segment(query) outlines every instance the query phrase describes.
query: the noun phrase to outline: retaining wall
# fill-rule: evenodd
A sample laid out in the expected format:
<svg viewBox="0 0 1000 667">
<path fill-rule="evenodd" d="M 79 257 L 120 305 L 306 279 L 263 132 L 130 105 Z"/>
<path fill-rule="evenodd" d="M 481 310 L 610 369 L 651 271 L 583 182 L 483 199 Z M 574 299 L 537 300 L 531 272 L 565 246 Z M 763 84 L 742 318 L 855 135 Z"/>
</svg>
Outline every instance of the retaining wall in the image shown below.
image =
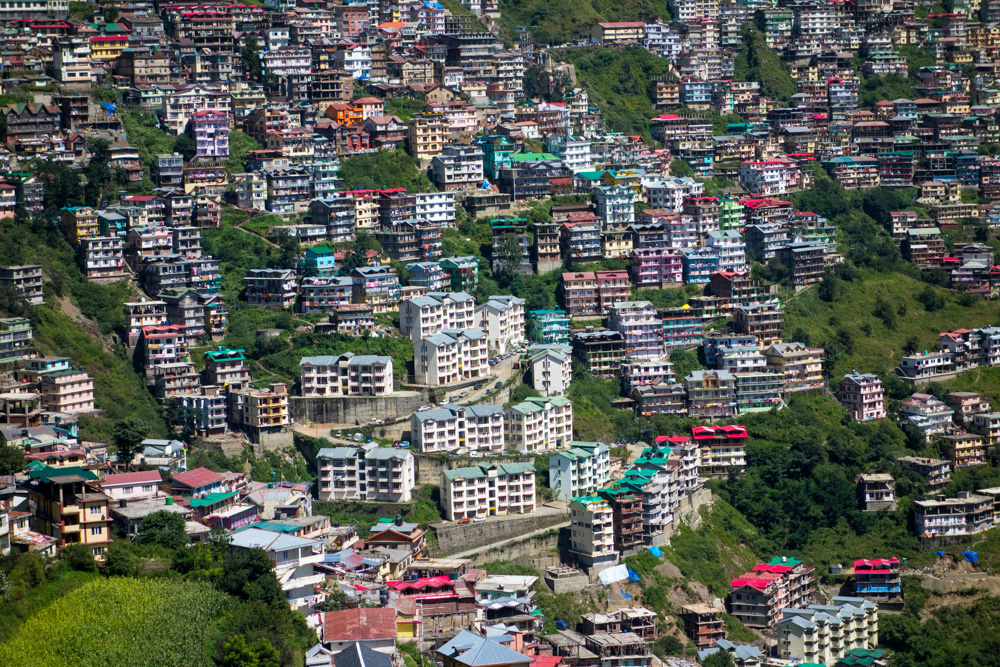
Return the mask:
<svg viewBox="0 0 1000 667">
<path fill-rule="evenodd" d="M 390 421 L 408 417 L 422 406 L 429 404 L 429 393 L 425 391 L 403 391 L 384 396 L 326 396 L 322 397 L 310 396 L 290 396 L 290 407 L 293 418 L 299 422 L 349 424 L 359 422 L 363 424 L 377 418 Z M 410 427 L 407 421 L 406 428 Z"/>
<path fill-rule="evenodd" d="M 416 454 L 416 479 L 417 487 L 426 484 L 441 485 L 443 471 L 458 468 L 471 467 L 487 463 L 491 464 L 514 463 L 522 462 L 533 463 L 533 457 L 501 457 L 481 458 L 455 457 L 445 454 Z M 542 482 L 547 485 L 547 479 Z"/>
<path fill-rule="evenodd" d="M 510 539 L 536 531 L 565 523 L 568 519 L 568 512 L 551 512 L 543 514 L 530 514 L 522 516 L 496 518 L 479 523 L 459 524 L 455 523 L 439 524 L 433 526 L 439 544 L 435 549 L 435 555 L 442 557 Z"/>
<path fill-rule="evenodd" d="M 549 533 L 506 544 L 502 546 L 477 553 L 471 559 L 473 567 L 497 560 L 512 560 L 523 557 L 533 558 L 563 547 L 560 542 L 561 533 L 566 532 L 555 530 Z"/>
</svg>

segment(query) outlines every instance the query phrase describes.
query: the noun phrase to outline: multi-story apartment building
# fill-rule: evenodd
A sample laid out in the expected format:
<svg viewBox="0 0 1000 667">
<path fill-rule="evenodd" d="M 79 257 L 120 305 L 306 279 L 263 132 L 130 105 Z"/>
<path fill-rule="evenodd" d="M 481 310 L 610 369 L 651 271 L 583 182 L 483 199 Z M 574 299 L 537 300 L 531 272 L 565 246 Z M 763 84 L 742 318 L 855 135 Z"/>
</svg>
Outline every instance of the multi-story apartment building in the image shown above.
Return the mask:
<svg viewBox="0 0 1000 667">
<path fill-rule="evenodd" d="M 567 344 L 570 340 L 570 321 L 567 312 L 558 308 L 553 310 L 542 310 L 530 311 L 527 315 L 527 330 L 528 338 L 536 343 L 547 344 Z"/>
<path fill-rule="evenodd" d="M 273 383 L 266 389 L 260 389 L 249 386 L 230 393 L 230 421 L 235 429 L 245 434 L 253 443 L 265 444 L 277 434 L 286 432 L 291 422 L 287 386 L 283 383 Z"/>
<path fill-rule="evenodd" d="M 733 319 L 733 329 L 735 333 L 756 336 L 762 345 L 767 345 L 781 341 L 784 324 L 784 312 L 779 300 L 746 304 L 735 305 L 732 309 Z"/>
<path fill-rule="evenodd" d="M 228 348 L 221 345 L 204 353 L 204 384 L 209 385 L 214 385 L 226 388 L 231 391 L 245 387 L 251 382 L 251 378 L 244 350 Z"/>
<path fill-rule="evenodd" d="M 96 558 L 103 559 L 105 550 L 111 539 L 110 498 L 97 488 L 97 477 L 93 472 L 77 467 L 52 467 L 46 466 L 31 473 L 28 495 L 34 513 L 31 523 L 33 530 L 55 539 L 60 550 L 71 544 L 82 544 L 90 548 Z"/>
<path fill-rule="evenodd" d="M 619 555 L 615 547 L 613 513 L 611 504 L 600 496 L 582 496 L 570 500 L 570 551 L 573 557 L 588 569 L 608 566 L 617 562 Z"/>
<path fill-rule="evenodd" d="M 986 446 L 992 448 L 997 447 L 1000 443 L 1000 413 L 987 411 L 972 415 L 971 422 L 968 426 L 968 430 L 984 438 Z"/>
<path fill-rule="evenodd" d="M 656 309 L 650 302 L 642 301 L 615 302 L 608 310 L 608 328 L 621 333 L 625 341 L 625 357 L 653 359 L 663 356 L 664 352 L 662 340 L 662 320 L 658 317 Z"/>
<path fill-rule="evenodd" d="M 507 440 L 511 447 L 520 451 L 541 452 L 557 450 L 568 447 L 572 440 L 573 410 L 571 401 L 559 396 L 530 397 L 523 402 L 506 408 L 506 418 Z"/>
<path fill-rule="evenodd" d="M 215 386 L 190 386 L 177 391 L 174 396 L 180 405 L 191 410 L 193 414 L 198 434 L 204 437 L 220 436 L 227 432 L 227 395 L 221 387 Z"/>
<path fill-rule="evenodd" d="M 780 618 L 781 603 L 787 599 L 786 583 L 781 576 L 768 573 L 747 573 L 732 580 L 726 602 L 729 613 L 749 628 L 765 631 L 772 629 Z"/>
<path fill-rule="evenodd" d="M 391 394 L 394 390 L 393 362 L 391 357 L 375 355 L 358 355 L 349 352 L 336 356 L 303 357 L 300 362 L 300 378 L 301 396 L 375 396 Z"/>
<path fill-rule="evenodd" d="M 499 406 L 482 405 L 472 406 L 449 406 L 419 411 L 411 415 L 411 436 L 418 451 L 427 453 L 453 451 L 464 448 L 470 451 L 481 451 L 500 452 L 504 449 L 505 418 L 503 409 Z"/>
<path fill-rule="evenodd" d="M 716 249 L 719 256 L 718 271 L 741 272 L 748 270 L 745 252 L 745 244 L 742 236 L 737 230 L 712 230 L 707 232 L 705 239 L 706 247 Z"/>
<path fill-rule="evenodd" d="M 549 487 L 555 490 L 555 495 L 558 500 L 568 502 L 577 497 L 595 494 L 610 481 L 610 449 L 604 443 L 572 441 L 568 450 L 555 453 L 549 457 Z"/>
<path fill-rule="evenodd" d="M 0 365 L 12 364 L 28 357 L 32 354 L 33 344 L 32 345 L 33 332 L 30 320 L 26 318 L 0 318 Z"/>
<path fill-rule="evenodd" d="M 399 327 L 400 333 L 416 341 L 448 329 L 458 330 L 476 328 L 478 323 L 474 298 L 465 292 L 429 292 L 426 296 L 416 297 L 402 301 L 399 305 L 400 321 Z"/>
<path fill-rule="evenodd" d="M 525 341 L 524 299 L 512 296 L 504 296 L 496 295 L 490 297 L 486 302 L 475 307 L 475 318 L 476 326 L 486 334 L 489 348 L 497 354 L 503 354 Z"/>
<path fill-rule="evenodd" d="M 158 300 L 149 300 L 143 298 L 136 302 L 128 302 L 124 303 L 129 345 L 133 347 L 138 340 L 144 327 L 157 326 L 168 324 L 168 319 L 165 302 Z"/>
<path fill-rule="evenodd" d="M 890 559 L 862 559 L 854 561 L 854 591 L 857 596 L 875 603 L 900 601 L 902 597 L 901 578 L 901 561 L 894 557 Z"/>
<path fill-rule="evenodd" d="M 383 448 L 363 449 L 350 447 L 322 448 L 316 455 L 318 476 L 317 483 L 317 497 L 321 500 L 357 500 L 373 502 L 408 502 L 413 499 L 416 486 L 416 475 L 415 458 L 411 452 L 405 449 Z"/>
<path fill-rule="evenodd" d="M 914 393 L 910 398 L 902 403 L 900 413 L 903 430 L 922 436 L 927 443 L 935 436 L 943 434 L 953 427 L 952 420 L 954 411 L 943 402 L 930 394 Z"/>
<path fill-rule="evenodd" d="M 919 537 L 926 538 L 948 537 L 961 538 L 973 536 L 994 527 L 994 498 L 988 495 L 981 495 L 962 490 L 955 498 L 946 498 L 940 495 L 934 498 L 914 501 L 914 530 Z"/>
<path fill-rule="evenodd" d="M 951 463 L 947 460 L 924 457 L 908 456 L 897 458 L 910 472 L 913 472 L 924 478 L 932 489 L 946 484 L 951 481 Z"/>
<path fill-rule="evenodd" d="M 0 266 L 0 285 L 9 286 L 20 292 L 28 303 L 32 305 L 40 305 L 44 300 L 42 286 L 43 280 L 42 267 L 38 265 L 20 265 L 18 266 Z"/>
<path fill-rule="evenodd" d="M 845 655 L 857 660 L 853 654 L 871 656 L 878 645 L 878 605 L 866 599 L 835 596 L 830 605 L 810 605 L 804 608 L 788 608 L 784 610 L 782 619 L 777 623 L 778 641 L 778 655 L 780 659 L 800 661 L 804 664 L 844 664 Z"/>
<path fill-rule="evenodd" d="M 881 380 L 874 374 L 851 373 L 845 376 L 838 385 L 837 396 L 838 401 L 847 409 L 855 420 L 862 421 L 885 418 L 887 414 L 884 403 L 884 391 Z"/>
<path fill-rule="evenodd" d="M 161 366 L 180 363 L 190 363 L 190 356 L 188 351 L 189 343 L 186 336 L 186 328 L 182 325 L 168 325 L 142 327 L 139 342 L 141 346 L 144 368 L 148 371 Z"/>
<path fill-rule="evenodd" d="M 434 386 L 443 386 L 461 381 L 485 378 L 489 375 L 487 335 L 481 330 L 471 328 L 461 330 L 447 329 L 418 340 L 415 345 L 414 368 L 414 375 L 416 383 Z"/>
<path fill-rule="evenodd" d="M 39 380 L 42 409 L 49 412 L 72 414 L 82 414 L 94 411 L 94 380 L 83 368 L 66 368 L 43 374 Z"/>
<path fill-rule="evenodd" d="M 800 187 L 802 176 L 799 165 L 795 162 L 778 160 L 747 162 L 742 164 L 740 171 L 740 182 L 744 188 L 755 196 L 767 197 L 796 190 Z"/>
<path fill-rule="evenodd" d="M 621 369 L 622 363 L 626 356 L 625 347 L 625 338 L 621 333 L 607 329 L 595 329 L 589 326 L 586 330 L 573 334 L 572 339 L 573 355 L 582 362 L 587 371 L 595 376 L 607 379 L 616 377 Z"/>
<path fill-rule="evenodd" d="M 481 188 L 484 180 L 483 163 L 483 151 L 477 144 L 465 146 L 445 145 L 439 154 L 433 156 L 431 160 L 431 171 L 432 179 L 437 186 L 445 191 L 458 190 L 471 190 Z M 424 145 L 425 150 L 429 149 Z"/>
<path fill-rule="evenodd" d="M 605 227 L 612 226 L 626 226 L 635 223 L 634 192 L 631 187 L 623 185 L 615 186 L 599 186 L 594 191 L 596 207 L 596 212 Z"/>
<path fill-rule="evenodd" d="M 290 269 L 252 269 L 247 274 L 243 281 L 246 286 L 246 297 L 248 305 L 266 308 L 272 310 L 282 310 L 291 307 L 295 301 L 297 290 L 296 273 Z"/>
<path fill-rule="evenodd" d="M 162 109 L 164 116 L 164 122 L 171 132 L 179 135 L 185 131 L 193 115 L 200 111 L 214 111 L 224 113 L 228 118 L 231 108 L 231 99 L 229 94 L 222 89 L 200 84 L 187 84 L 179 87 L 163 96 Z"/>
<path fill-rule="evenodd" d="M 99 236 L 99 226 L 96 213 L 93 208 L 85 206 L 69 206 L 60 210 L 60 226 L 70 243 L 78 246 L 84 238 Z"/>
<path fill-rule="evenodd" d="M 597 315 L 599 306 L 596 276 L 594 272 L 581 272 L 577 273 L 562 273 L 561 294 L 564 308 L 570 317 Z"/>
<path fill-rule="evenodd" d="M 632 280 L 638 288 L 660 288 L 666 285 L 681 283 L 683 279 L 683 263 L 681 254 L 667 247 L 649 248 L 634 248 L 629 255 L 629 270 Z"/>
<path fill-rule="evenodd" d="M 988 463 L 987 453 L 988 447 L 985 438 L 979 435 L 959 431 L 951 433 L 947 433 L 939 436 L 941 455 L 951 463 L 953 469 L 983 465 Z"/>
<path fill-rule="evenodd" d="M 864 511 L 894 510 L 896 505 L 895 482 L 891 474 L 883 473 L 859 473 L 855 479 L 857 495 L 860 507 Z"/>
<path fill-rule="evenodd" d="M 568 389 L 572 378 L 572 348 L 564 343 L 534 345 L 527 364 L 531 369 L 532 385 L 542 396 L 559 395 L 564 395 Z"/>
<path fill-rule="evenodd" d="M 696 370 L 686 377 L 684 381 L 687 397 L 689 416 L 713 420 L 734 417 L 738 413 L 737 392 L 737 379 L 733 373 L 723 370 L 716 371 Z"/>
<path fill-rule="evenodd" d="M 441 499 L 446 518 L 451 521 L 482 516 L 502 516 L 512 514 L 529 514 L 535 511 L 536 503 L 535 470 L 531 463 L 504 463 L 446 470 L 442 474 Z"/>
<path fill-rule="evenodd" d="M 824 349 L 820 348 L 811 348 L 797 342 L 790 343 L 775 343 L 765 349 L 763 353 L 767 361 L 767 368 L 772 372 L 780 374 L 784 377 L 784 392 L 791 392 L 822 389 L 825 385 L 823 370 Z"/>
<path fill-rule="evenodd" d="M 349 275 L 354 281 L 352 302 L 358 304 L 365 304 L 371 307 L 376 315 L 396 310 L 400 301 L 400 288 L 399 277 L 395 270 L 388 266 L 380 265 L 357 267 Z"/>
<path fill-rule="evenodd" d="M 195 157 L 207 159 L 225 159 L 229 157 L 229 144 L 230 122 L 228 114 L 220 111 L 206 109 L 192 113 L 190 121 L 197 151 Z"/>
<path fill-rule="evenodd" d="M 692 428 L 692 437 L 699 450 L 698 461 L 699 475 L 706 477 L 727 475 L 732 468 L 742 469 L 746 466 L 745 447 L 748 436 L 745 426 L 729 425 L 723 426 L 700 426 Z"/>
</svg>

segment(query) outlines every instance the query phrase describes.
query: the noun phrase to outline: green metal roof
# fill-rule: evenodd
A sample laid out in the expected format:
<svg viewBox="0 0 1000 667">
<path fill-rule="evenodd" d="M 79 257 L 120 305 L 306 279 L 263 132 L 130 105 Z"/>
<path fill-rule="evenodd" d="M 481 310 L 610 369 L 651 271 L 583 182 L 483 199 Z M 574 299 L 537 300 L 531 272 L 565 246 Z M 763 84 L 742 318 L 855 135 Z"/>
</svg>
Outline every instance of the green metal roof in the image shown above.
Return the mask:
<svg viewBox="0 0 1000 667">
<path fill-rule="evenodd" d="M 214 493 L 210 493 L 201 498 L 193 499 L 190 502 L 190 507 L 197 508 L 209 506 L 217 503 L 237 495 L 235 492 L 231 493 L 216 492 Z"/>
<path fill-rule="evenodd" d="M 33 479 L 40 479 L 44 481 L 48 481 L 52 478 L 65 476 L 76 475 L 88 480 L 94 480 L 98 479 L 97 474 L 78 466 L 56 467 L 46 466 L 36 470 L 32 470 L 28 475 Z"/>
</svg>

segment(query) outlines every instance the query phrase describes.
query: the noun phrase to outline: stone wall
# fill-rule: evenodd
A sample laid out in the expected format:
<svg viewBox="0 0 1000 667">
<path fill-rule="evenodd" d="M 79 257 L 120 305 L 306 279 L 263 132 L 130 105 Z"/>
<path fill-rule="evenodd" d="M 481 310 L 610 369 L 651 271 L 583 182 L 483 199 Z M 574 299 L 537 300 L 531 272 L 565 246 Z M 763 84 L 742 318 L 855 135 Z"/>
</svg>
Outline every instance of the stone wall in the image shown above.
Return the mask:
<svg viewBox="0 0 1000 667">
<path fill-rule="evenodd" d="M 669 540 L 676 531 L 677 524 L 682 522 L 693 530 L 700 527 L 702 520 L 699 510 L 702 505 L 712 506 L 714 498 L 710 490 L 704 487 L 681 499 L 673 521 L 664 531 L 665 544 L 669 544 Z"/>
<path fill-rule="evenodd" d="M 454 523 L 441 523 L 433 526 L 439 544 L 434 550 L 436 556 L 445 556 L 512 539 L 529 533 L 564 524 L 568 519 L 568 511 L 497 518 L 479 523 L 460 524 Z"/>
<path fill-rule="evenodd" d="M 263 433 L 259 434 L 259 438 L 260 442 L 252 444 L 255 456 L 259 457 L 263 456 L 265 451 L 275 451 L 284 448 L 293 446 L 293 433 L 289 428 L 281 432 L 271 433 Z"/>
<path fill-rule="evenodd" d="M 389 421 L 406 418 L 422 406 L 429 404 L 429 394 L 425 391 L 400 391 L 384 396 L 339 396 L 309 397 L 295 396 L 290 397 L 290 407 L 293 418 L 299 422 L 349 424 L 359 422 L 363 424 L 377 418 Z"/>
<path fill-rule="evenodd" d="M 567 531 L 554 530 L 548 533 L 508 543 L 502 546 L 482 551 L 471 557 L 472 566 L 479 566 L 486 563 L 498 560 L 514 560 L 520 558 L 532 558 L 554 550 L 567 548 L 561 543 L 561 535 Z"/>
</svg>

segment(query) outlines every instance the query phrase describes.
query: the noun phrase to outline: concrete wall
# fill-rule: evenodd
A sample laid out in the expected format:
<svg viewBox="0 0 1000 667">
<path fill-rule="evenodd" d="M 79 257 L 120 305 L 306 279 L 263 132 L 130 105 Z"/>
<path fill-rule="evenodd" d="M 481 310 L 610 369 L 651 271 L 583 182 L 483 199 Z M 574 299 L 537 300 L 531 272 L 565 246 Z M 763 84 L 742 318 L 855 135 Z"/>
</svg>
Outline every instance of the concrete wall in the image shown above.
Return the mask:
<svg viewBox="0 0 1000 667">
<path fill-rule="evenodd" d="M 563 548 L 560 539 L 561 531 L 554 531 L 549 533 L 506 544 L 503 546 L 481 552 L 472 556 L 472 566 L 478 566 L 495 560 L 513 560 L 519 558 L 532 558 L 551 551 Z"/>
<path fill-rule="evenodd" d="M 252 445 L 254 450 L 255 456 L 263 456 L 264 451 L 275 451 L 284 448 L 293 446 L 293 432 L 289 429 L 282 432 L 272 433 L 261 433 L 259 436 L 260 442 Z"/>
<path fill-rule="evenodd" d="M 462 524 L 453 523 L 433 525 L 439 545 L 434 551 L 436 556 L 445 556 L 474 549 L 486 545 L 493 544 L 564 523 L 568 520 L 568 512 L 552 512 L 545 514 L 531 514 L 520 516 L 510 516 L 478 523 Z M 537 555 L 526 551 L 517 555 Z"/>
<path fill-rule="evenodd" d="M 356 396 L 344 397 L 310 397 L 290 396 L 290 407 L 293 418 L 299 422 L 351 424 L 356 422 L 365 423 L 377 418 L 389 421 L 404 418 L 417 411 L 421 406 L 429 404 L 429 397 L 427 391 L 402 391 L 385 396 L 367 397 Z"/>
<path fill-rule="evenodd" d="M 200 447 L 212 451 L 220 451 L 228 457 L 236 456 L 241 454 L 245 445 L 249 444 L 245 438 L 233 436 L 234 437 L 219 438 L 201 439 L 196 443 Z"/>
</svg>

